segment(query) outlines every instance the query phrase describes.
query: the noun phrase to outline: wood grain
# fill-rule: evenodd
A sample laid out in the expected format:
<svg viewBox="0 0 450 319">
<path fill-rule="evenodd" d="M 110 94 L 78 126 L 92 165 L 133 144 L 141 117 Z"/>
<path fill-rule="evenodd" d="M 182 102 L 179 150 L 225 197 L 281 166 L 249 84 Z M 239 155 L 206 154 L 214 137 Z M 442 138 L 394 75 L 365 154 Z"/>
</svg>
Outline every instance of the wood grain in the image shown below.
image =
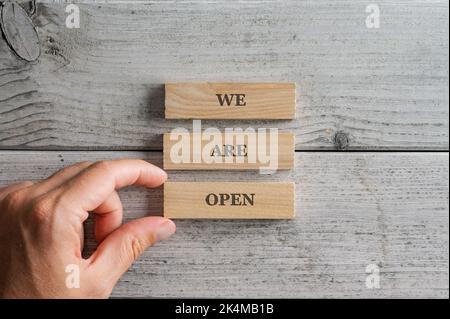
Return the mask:
<svg viewBox="0 0 450 319">
<path fill-rule="evenodd" d="M 169 83 L 165 85 L 165 119 L 281 119 L 294 119 L 296 107 L 296 90 L 295 83 Z"/>
<path fill-rule="evenodd" d="M 162 134 L 180 126 L 190 127 L 189 121 L 164 121 L 164 82 L 218 82 L 235 81 L 297 82 L 297 119 L 286 121 L 241 121 L 231 124 L 237 127 L 278 127 L 284 131 L 295 132 L 297 150 L 348 148 L 355 149 L 448 150 L 448 73 L 448 1 L 432 1 L 420 0 L 404 2 L 376 1 L 382 11 L 380 29 L 367 29 L 365 25 L 367 1 L 304 0 L 300 1 L 184 1 L 167 3 L 151 1 L 151 5 L 141 4 L 81 4 L 81 29 L 65 28 L 65 6 L 41 0 L 34 21 L 40 36 L 42 53 L 38 62 L 29 64 L 19 60 L 0 38 L 0 149 L 135 149 L 162 150 Z M 205 126 L 230 127 L 229 121 L 205 121 Z"/>
<path fill-rule="evenodd" d="M 203 136 L 199 133 L 177 133 L 171 138 L 171 133 L 164 134 L 164 169 L 171 170 L 215 170 L 219 169 L 236 170 L 260 169 L 264 170 L 282 170 L 294 168 L 295 136 L 291 133 L 276 133 L 276 137 L 268 131 L 264 133 L 227 133 L 228 138 L 223 134 L 214 134 L 210 136 Z M 195 138 L 198 142 L 193 142 Z M 198 143 L 198 147 L 193 146 Z M 184 155 L 186 160 L 182 159 Z"/>
<path fill-rule="evenodd" d="M 207 181 L 243 181 L 248 180 L 265 182 L 292 181 L 296 183 L 297 218 L 287 221 L 235 220 L 177 220 L 177 232 L 173 237 L 150 248 L 122 278 L 113 293 L 114 297 L 307 297 L 404 297 L 449 298 L 449 212 L 448 153 L 368 153 L 296 152 L 296 171 L 280 171 L 273 175 L 261 175 L 253 171 L 240 172 L 234 175 L 229 172 L 169 172 L 169 181 L 180 182 Z M 62 167 L 78 161 L 118 158 L 143 158 L 162 166 L 162 154 L 158 152 L 67 152 L 0 151 L 0 186 L 21 180 L 44 178 Z M 163 214 L 163 189 L 127 188 L 119 193 L 124 205 L 124 221 L 151 214 Z M 366 289 L 366 266 L 373 263 L 380 267 L 380 289 Z M 91 232 L 87 232 L 89 247 L 95 247 Z"/>
<path fill-rule="evenodd" d="M 33 24 L 27 12 L 20 5 L 15 2 L 8 1 L 1 4 L 0 10 L 1 30 L 4 37 L 10 47 L 17 55 L 19 57 L 27 61 L 34 61 L 40 56 L 40 45 L 38 36 Z"/>
<path fill-rule="evenodd" d="M 166 182 L 164 185 L 164 216 L 169 218 L 180 219 L 292 219 L 295 214 L 295 184 L 291 182 L 289 183 L 235 182 Z"/>
</svg>

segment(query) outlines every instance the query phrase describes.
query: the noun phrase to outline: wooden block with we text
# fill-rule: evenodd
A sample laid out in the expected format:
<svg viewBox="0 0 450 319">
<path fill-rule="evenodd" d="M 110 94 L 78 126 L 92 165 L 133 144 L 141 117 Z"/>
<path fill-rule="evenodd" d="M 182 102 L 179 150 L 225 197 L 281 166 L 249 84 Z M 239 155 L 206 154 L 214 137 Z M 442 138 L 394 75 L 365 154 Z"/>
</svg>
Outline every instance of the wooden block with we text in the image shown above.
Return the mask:
<svg viewBox="0 0 450 319">
<path fill-rule="evenodd" d="M 292 219 L 295 215 L 295 185 L 293 182 L 279 183 L 269 182 L 265 183 L 257 182 L 166 182 L 164 185 L 164 216 L 168 218 L 181 219 Z"/>
<path fill-rule="evenodd" d="M 201 133 L 164 133 L 164 169 L 171 170 L 217 170 L 222 169 L 245 170 L 261 169 L 262 170 L 281 170 L 292 169 L 294 165 L 295 143 L 295 136 L 291 133 L 282 133 L 265 131 L 257 133 L 219 133 L 206 135 Z"/>
<path fill-rule="evenodd" d="M 169 83 L 165 85 L 165 117 L 168 119 L 295 119 L 296 88 L 295 83 Z"/>
</svg>

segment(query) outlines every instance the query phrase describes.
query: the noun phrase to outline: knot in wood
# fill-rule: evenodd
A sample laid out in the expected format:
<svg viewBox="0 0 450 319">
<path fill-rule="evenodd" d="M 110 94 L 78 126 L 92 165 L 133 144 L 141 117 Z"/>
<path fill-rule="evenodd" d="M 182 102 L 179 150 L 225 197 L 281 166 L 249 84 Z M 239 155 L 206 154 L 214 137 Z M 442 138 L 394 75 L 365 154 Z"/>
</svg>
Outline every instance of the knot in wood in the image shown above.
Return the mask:
<svg viewBox="0 0 450 319">
<path fill-rule="evenodd" d="M 336 149 L 339 150 L 346 150 L 349 144 L 349 134 L 343 131 L 339 131 L 335 133 L 334 138 L 334 144 Z"/>
</svg>

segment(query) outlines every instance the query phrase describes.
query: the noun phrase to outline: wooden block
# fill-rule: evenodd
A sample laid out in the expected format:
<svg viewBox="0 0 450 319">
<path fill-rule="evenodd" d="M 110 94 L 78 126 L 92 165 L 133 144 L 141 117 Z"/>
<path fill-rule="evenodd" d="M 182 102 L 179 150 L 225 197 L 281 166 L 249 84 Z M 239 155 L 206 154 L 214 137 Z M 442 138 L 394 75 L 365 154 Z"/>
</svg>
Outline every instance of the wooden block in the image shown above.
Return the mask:
<svg viewBox="0 0 450 319">
<path fill-rule="evenodd" d="M 202 219 L 292 219 L 295 215 L 295 184 L 292 182 L 282 183 L 218 182 L 166 182 L 164 185 L 164 216 L 168 218 L 181 219 L 191 219 L 195 218 Z"/>
<path fill-rule="evenodd" d="M 267 131 L 265 134 L 251 133 L 221 133 L 202 139 L 201 133 L 176 133 L 171 140 L 171 133 L 164 134 L 164 169 L 171 170 L 212 170 L 225 169 L 244 170 L 261 169 L 282 170 L 294 168 L 295 140 L 295 136 L 291 133 L 277 133 L 276 138 Z M 265 150 L 260 147 L 265 146 Z"/>
<path fill-rule="evenodd" d="M 295 119 L 295 114 L 296 92 L 295 83 L 169 83 L 165 85 L 165 115 L 167 119 Z"/>
</svg>

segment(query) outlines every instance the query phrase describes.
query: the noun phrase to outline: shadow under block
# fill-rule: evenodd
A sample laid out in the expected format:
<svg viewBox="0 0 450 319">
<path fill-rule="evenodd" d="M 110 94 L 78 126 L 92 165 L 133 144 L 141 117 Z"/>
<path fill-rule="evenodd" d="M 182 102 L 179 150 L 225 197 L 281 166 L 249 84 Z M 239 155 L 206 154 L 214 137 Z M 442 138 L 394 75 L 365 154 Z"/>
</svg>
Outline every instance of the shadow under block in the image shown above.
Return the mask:
<svg viewBox="0 0 450 319">
<path fill-rule="evenodd" d="M 295 119 L 296 87 L 295 83 L 169 83 L 165 85 L 165 117 L 168 119 L 275 119 Z"/>
<path fill-rule="evenodd" d="M 229 134 L 219 133 L 204 139 L 201 133 L 175 133 L 172 138 L 170 133 L 164 133 L 164 169 L 169 170 L 218 170 L 222 169 L 243 170 L 263 169 L 272 170 L 294 169 L 295 137 L 292 133 L 277 133 L 276 136 L 272 134 L 267 129 L 266 133 L 231 133 Z"/>
<path fill-rule="evenodd" d="M 239 182 L 166 182 L 164 185 L 164 217 L 178 219 L 292 219 L 295 215 L 295 184 L 291 182 L 276 183 L 272 182 L 263 183 Z"/>
</svg>

